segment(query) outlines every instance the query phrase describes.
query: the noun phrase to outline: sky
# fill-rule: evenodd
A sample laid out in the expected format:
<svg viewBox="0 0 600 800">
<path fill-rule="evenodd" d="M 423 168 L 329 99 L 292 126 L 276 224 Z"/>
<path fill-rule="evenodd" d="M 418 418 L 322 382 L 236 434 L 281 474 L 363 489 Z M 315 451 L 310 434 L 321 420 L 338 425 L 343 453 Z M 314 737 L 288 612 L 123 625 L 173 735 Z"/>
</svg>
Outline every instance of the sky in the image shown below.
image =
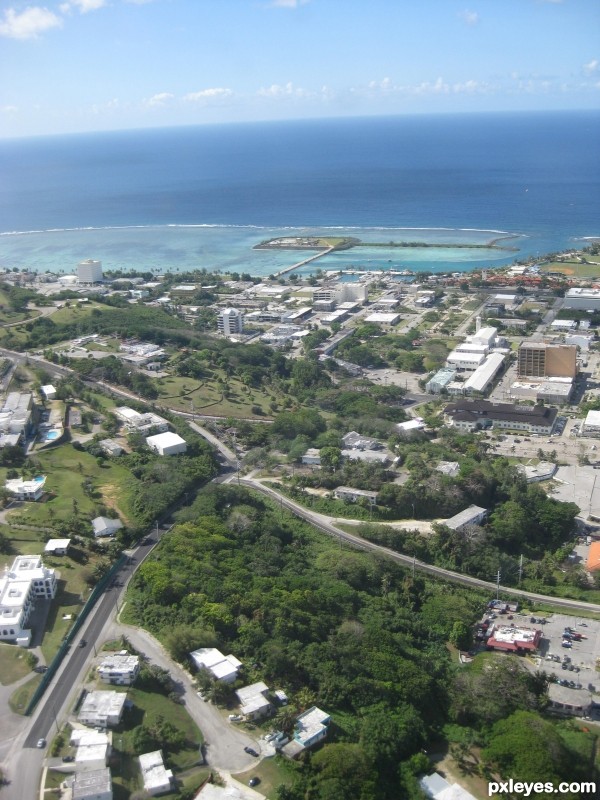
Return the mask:
<svg viewBox="0 0 600 800">
<path fill-rule="evenodd" d="M 600 2 L 596 0 L 61 0 L 0 0 L 0 137 L 20 137 L 77 132 L 247 121 L 431 113 L 595 109 L 600 108 Z"/>
</svg>

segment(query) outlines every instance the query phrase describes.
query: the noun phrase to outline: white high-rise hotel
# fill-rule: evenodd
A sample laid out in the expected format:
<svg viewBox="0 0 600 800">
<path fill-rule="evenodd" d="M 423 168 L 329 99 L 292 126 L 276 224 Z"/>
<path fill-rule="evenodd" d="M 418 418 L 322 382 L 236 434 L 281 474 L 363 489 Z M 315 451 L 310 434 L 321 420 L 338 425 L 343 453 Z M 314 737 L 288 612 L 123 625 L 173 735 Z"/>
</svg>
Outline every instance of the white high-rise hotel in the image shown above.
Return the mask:
<svg viewBox="0 0 600 800">
<path fill-rule="evenodd" d="M 232 308 L 226 308 L 219 313 L 217 323 L 219 333 L 226 335 L 230 335 L 243 332 L 243 315 L 239 310 Z"/>
<path fill-rule="evenodd" d="M 77 278 L 79 283 L 86 284 L 91 284 L 101 282 L 103 278 L 102 262 L 96 260 L 88 259 L 77 264 Z"/>
</svg>

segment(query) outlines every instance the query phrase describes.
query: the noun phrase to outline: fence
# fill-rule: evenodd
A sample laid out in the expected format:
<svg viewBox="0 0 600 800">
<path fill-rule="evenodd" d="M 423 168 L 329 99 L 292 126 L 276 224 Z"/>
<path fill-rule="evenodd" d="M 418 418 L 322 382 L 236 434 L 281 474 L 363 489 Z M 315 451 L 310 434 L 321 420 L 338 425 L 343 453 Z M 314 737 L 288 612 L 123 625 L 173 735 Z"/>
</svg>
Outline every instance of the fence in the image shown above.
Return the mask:
<svg viewBox="0 0 600 800">
<path fill-rule="evenodd" d="M 27 717 L 32 713 L 58 669 L 70 647 L 71 642 L 87 618 L 95 603 L 113 577 L 127 561 L 128 556 L 122 555 L 118 560 L 95 586 L 61 645 L 53 660 L 44 674 L 41 682 L 30 700 L 24 713 Z"/>
</svg>

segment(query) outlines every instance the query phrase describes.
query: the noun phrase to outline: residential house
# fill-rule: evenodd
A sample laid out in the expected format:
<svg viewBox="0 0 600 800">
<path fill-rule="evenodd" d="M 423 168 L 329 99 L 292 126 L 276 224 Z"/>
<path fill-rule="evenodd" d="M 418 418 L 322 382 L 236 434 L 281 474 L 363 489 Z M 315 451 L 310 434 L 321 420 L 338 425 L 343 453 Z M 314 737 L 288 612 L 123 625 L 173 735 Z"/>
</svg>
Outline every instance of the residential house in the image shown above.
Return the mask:
<svg viewBox="0 0 600 800">
<path fill-rule="evenodd" d="M 236 693 L 240 706 L 240 712 L 246 720 L 252 720 L 261 718 L 270 714 L 273 708 L 271 703 L 268 697 L 269 689 L 264 682 L 258 682 L 251 685 L 240 688 Z"/>
<path fill-rule="evenodd" d="M 86 729 L 74 729 L 71 734 L 70 744 L 76 747 L 75 762 L 75 767 L 76 771 L 86 771 L 102 769 L 108 765 L 112 747 L 112 732 L 106 732 L 94 731 Z"/>
<path fill-rule="evenodd" d="M 309 448 L 306 452 L 301 459 L 302 464 L 311 465 L 321 465 L 320 450 L 317 448 Z"/>
<path fill-rule="evenodd" d="M 479 525 L 484 522 L 487 516 L 487 509 L 474 505 L 472 505 L 450 518 L 446 520 L 443 524 L 455 531 L 459 531 L 469 525 Z"/>
<path fill-rule="evenodd" d="M 92 526 L 94 535 L 96 538 L 114 536 L 116 532 L 122 528 L 123 524 L 120 519 L 115 519 L 102 516 L 92 519 Z"/>
<path fill-rule="evenodd" d="M 331 720 L 330 715 L 315 706 L 313 706 L 298 716 L 292 740 L 281 749 L 281 752 L 288 757 L 292 758 L 296 758 L 300 753 L 321 741 L 327 736 L 328 730 L 328 726 Z"/>
<path fill-rule="evenodd" d="M 147 445 L 161 456 L 173 455 L 185 453 L 187 448 L 186 441 L 176 433 L 168 432 L 164 432 L 146 438 Z"/>
<path fill-rule="evenodd" d="M 157 750 L 149 753 L 139 755 L 140 769 L 145 790 L 151 797 L 172 791 L 173 771 L 165 768 L 161 750 Z"/>
<path fill-rule="evenodd" d="M 139 674 L 140 666 L 139 656 L 130 654 L 126 651 L 122 651 L 117 653 L 112 653 L 104 657 L 97 669 L 100 679 L 105 683 L 115 685 L 132 685 Z"/>
<path fill-rule="evenodd" d="M 46 476 L 37 476 L 31 480 L 25 480 L 22 478 L 10 479 L 5 482 L 5 488 L 20 501 L 37 501 L 43 496 Z"/>
<path fill-rule="evenodd" d="M 366 500 L 373 507 L 377 502 L 378 492 L 364 490 L 343 486 L 339 486 L 334 491 L 334 498 L 355 503 L 362 499 Z"/>
<path fill-rule="evenodd" d="M 75 772 L 72 788 L 71 800 L 113 800 L 111 773 L 109 768 L 105 767 L 100 769 L 87 771 Z"/>
<path fill-rule="evenodd" d="M 231 654 L 225 656 L 220 651 L 215 648 L 201 648 L 189 654 L 198 669 L 205 669 L 211 674 L 214 679 L 229 684 L 235 681 L 242 664 L 236 657 Z"/>
<path fill-rule="evenodd" d="M 67 555 L 71 540 L 69 537 L 64 539 L 51 539 L 45 544 L 44 552 L 50 555 L 54 555 L 58 556 Z"/>
<path fill-rule="evenodd" d="M 126 693 L 102 690 L 87 693 L 78 715 L 78 721 L 87 726 L 102 729 L 109 727 L 114 727 L 120 723 L 127 698 Z"/>
</svg>

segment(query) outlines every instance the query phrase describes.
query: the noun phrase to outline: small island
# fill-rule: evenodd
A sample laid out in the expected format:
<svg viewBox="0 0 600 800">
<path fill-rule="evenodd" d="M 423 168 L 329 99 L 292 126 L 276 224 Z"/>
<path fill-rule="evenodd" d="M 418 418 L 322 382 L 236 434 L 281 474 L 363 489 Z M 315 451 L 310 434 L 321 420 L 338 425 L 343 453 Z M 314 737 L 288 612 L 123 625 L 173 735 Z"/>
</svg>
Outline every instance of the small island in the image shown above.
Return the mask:
<svg viewBox="0 0 600 800">
<path fill-rule="evenodd" d="M 493 249 L 511 251 L 517 251 L 518 248 L 497 244 L 502 240 L 516 237 L 511 235 L 493 239 L 485 243 L 471 243 L 407 241 L 366 242 L 356 237 L 322 237 L 318 236 L 302 237 L 277 237 L 265 240 L 254 246 L 255 250 L 267 249 L 337 251 L 351 249 L 355 247 L 390 248 L 442 248 L 465 249 Z"/>
</svg>

